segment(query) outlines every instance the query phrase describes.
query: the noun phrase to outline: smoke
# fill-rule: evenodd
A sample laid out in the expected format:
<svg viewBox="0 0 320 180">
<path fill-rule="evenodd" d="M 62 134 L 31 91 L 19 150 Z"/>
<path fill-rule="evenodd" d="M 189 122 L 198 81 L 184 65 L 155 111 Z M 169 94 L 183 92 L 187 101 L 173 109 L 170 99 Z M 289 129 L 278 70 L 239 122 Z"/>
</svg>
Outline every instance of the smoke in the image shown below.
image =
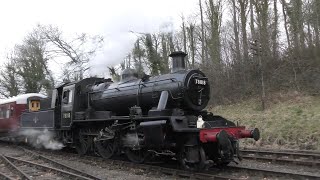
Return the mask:
<svg viewBox="0 0 320 180">
<path fill-rule="evenodd" d="M 127 134 L 122 137 L 123 145 L 126 146 L 132 147 L 139 146 L 139 139 L 137 134 L 133 133 L 129 133 Z"/>
<path fill-rule="evenodd" d="M 24 137 L 28 144 L 29 144 L 36 148 L 42 148 L 54 150 L 59 150 L 63 148 L 64 146 L 63 144 L 59 142 L 54 139 L 54 133 L 46 129 L 44 130 L 26 129 L 28 130 L 22 130 L 19 134 Z"/>
</svg>

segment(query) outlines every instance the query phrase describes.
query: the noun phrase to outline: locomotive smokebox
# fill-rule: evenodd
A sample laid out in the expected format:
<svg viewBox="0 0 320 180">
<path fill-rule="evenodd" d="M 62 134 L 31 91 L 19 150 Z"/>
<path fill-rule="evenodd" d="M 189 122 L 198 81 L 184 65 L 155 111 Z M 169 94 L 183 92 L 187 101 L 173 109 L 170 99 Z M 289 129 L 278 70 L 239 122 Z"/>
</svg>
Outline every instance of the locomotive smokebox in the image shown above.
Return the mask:
<svg viewBox="0 0 320 180">
<path fill-rule="evenodd" d="M 185 60 L 185 56 L 188 55 L 184 52 L 180 51 L 177 51 L 173 52 L 168 56 L 172 58 L 172 68 L 171 72 L 173 73 L 178 71 L 180 70 L 184 70 L 186 67 Z"/>
</svg>

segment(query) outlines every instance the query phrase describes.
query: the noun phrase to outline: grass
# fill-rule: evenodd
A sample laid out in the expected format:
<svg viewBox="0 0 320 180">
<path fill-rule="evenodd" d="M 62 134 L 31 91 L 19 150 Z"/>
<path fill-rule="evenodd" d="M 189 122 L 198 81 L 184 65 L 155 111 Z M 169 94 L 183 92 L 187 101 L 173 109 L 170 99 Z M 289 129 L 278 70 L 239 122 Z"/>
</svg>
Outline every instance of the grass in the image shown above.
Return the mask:
<svg viewBox="0 0 320 180">
<path fill-rule="evenodd" d="M 243 125 L 251 128 L 255 127 L 259 128 L 261 135 L 261 139 L 256 142 L 250 139 L 242 140 L 242 146 L 249 146 L 271 148 L 281 149 L 281 148 L 313 150 L 320 150 L 320 96 L 308 96 L 297 93 L 292 93 L 282 94 L 278 93 L 267 99 L 268 105 L 265 111 L 260 110 L 261 104 L 258 99 L 251 99 L 240 103 L 209 108 L 209 110 L 216 114 L 220 115 L 235 122 L 238 121 L 239 125 Z"/>
</svg>

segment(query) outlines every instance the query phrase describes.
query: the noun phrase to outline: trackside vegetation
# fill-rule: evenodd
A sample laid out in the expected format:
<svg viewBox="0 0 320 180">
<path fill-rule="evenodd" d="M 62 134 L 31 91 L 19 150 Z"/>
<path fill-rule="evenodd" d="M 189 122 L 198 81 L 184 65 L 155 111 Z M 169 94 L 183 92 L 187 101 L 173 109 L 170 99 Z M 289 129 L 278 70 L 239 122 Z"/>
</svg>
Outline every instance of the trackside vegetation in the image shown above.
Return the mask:
<svg viewBox="0 0 320 180">
<path fill-rule="evenodd" d="M 244 125 L 250 127 L 256 127 L 260 129 L 261 135 L 261 139 L 255 143 L 252 139 L 243 141 L 244 146 L 251 146 L 265 148 L 274 148 L 279 149 L 286 148 L 293 149 L 316 150 L 320 150 L 320 96 L 315 96 L 305 95 L 295 92 L 293 93 L 278 93 L 268 98 L 268 105 L 266 111 L 261 111 L 260 107 L 259 98 L 255 98 L 231 105 L 222 105 L 209 108 L 214 114 L 218 114 L 235 121 L 238 121 L 239 125 Z"/>
</svg>

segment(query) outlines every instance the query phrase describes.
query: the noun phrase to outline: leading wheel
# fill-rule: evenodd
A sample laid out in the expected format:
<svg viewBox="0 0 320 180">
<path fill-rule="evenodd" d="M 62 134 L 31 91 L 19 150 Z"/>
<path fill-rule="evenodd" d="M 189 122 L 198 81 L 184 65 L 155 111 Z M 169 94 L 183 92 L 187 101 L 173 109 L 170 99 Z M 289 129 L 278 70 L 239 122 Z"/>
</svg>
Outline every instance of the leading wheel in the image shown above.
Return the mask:
<svg viewBox="0 0 320 180">
<path fill-rule="evenodd" d="M 129 160 L 135 163 L 143 163 L 149 155 L 149 154 L 146 150 L 140 149 L 136 150 L 129 148 L 127 148 L 125 152 Z"/>
</svg>

